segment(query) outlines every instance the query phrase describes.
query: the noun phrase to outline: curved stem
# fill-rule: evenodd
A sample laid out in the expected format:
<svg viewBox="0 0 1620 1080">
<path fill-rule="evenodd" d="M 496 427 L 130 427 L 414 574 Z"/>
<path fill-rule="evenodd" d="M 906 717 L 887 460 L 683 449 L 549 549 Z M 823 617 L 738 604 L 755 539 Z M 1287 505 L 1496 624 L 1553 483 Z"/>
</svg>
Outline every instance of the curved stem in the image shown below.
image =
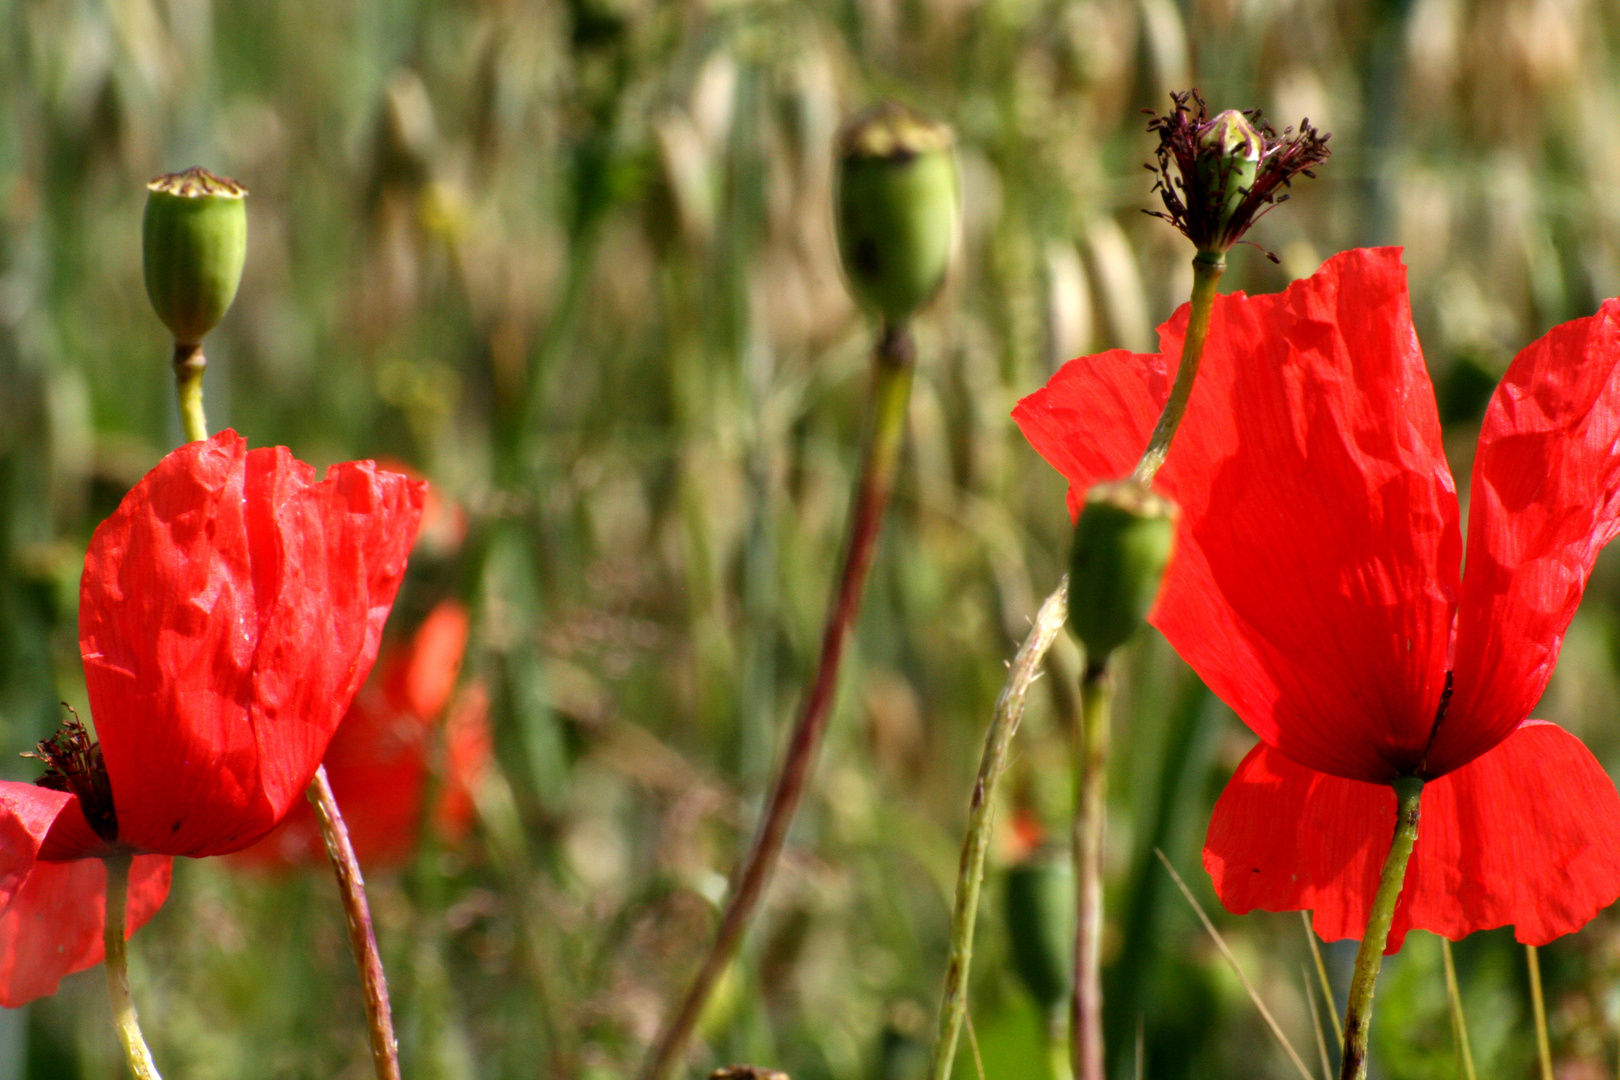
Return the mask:
<svg viewBox="0 0 1620 1080">
<path fill-rule="evenodd" d="M 128 982 L 125 928 L 129 877 L 133 857 L 128 852 L 104 857 L 106 873 L 106 903 L 104 925 L 104 956 L 113 1021 L 131 1071 L 136 1080 L 161 1080 L 150 1052 L 143 1038 Z"/>
<path fill-rule="evenodd" d="M 184 435 L 187 442 L 203 441 L 208 435 L 203 403 L 203 377 L 207 362 L 200 344 L 181 344 L 177 342 L 174 348 L 173 363 L 180 414 Z"/>
<path fill-rule="evenodd" d="M 323 765 L 317 769 L 307 794 L 319 822 L 325 846 L 336 876 L 346 916 L 351 947 L 361 975 L 373 1062 L 378 1080 L 401 1080 L 387 986 L 368 906 L 361 871 Z"/>
<path fill-rule="evenodd" d="M 817 669 L 748 855 L 737 874 L 713 944 L 674 1016 L 655 1045 L 642 1074 L 645 1080 L 664 1080 L 674 1072 L 717 980 L 733 958 L 776 865 L 832 710 L 842 656 L 857 615 L 880 527 L 896 475 L 913 372 L 914 348 L 908 325 L 886 325 L 876 349 L 872 395 L 872 421 L 855 497 L 843 567 L 826 620 Z"/>
<path fill-rule="evenodd" d="M 1415 777 L 1403 777 L 1393 782 L 1397 799 L 1397 818 L 1390 849 L 1384 865 L 1367 926 L 1357 954 L 1344 1023 L 1344 1046 L 1340 1072 L 1341 1080 L 1366 1080 L 1368 1042 L 1375 984 L 1409 859 L 1416 839 L 1423 781 Z"/>
<path fill-rule="evenodd" d="M 1172 391 L 1151 434 L 1149 444 L 1131 475 L 1131 479 L 1145 487 L 1149 486 L 1164 463 L 1172 440 L 1187 409 L 1210 325 L 1217 285 L 1225 267 L 1225 254 L 1200 252 L 1193 260 L 1194 281 L 1190 302 L 1190 315 L 1181 357 Z"/>
<path fill-rule="evenodd" d="M 1103 922 L 1102 857 L 1106 811 L 1106 786 L 1112 680 L 1105 664 L 1088 664 L 1081 681 L 1081 713 L 1079 729 L 1074 734 L 1072 763 L 1075 787 L 1073 850 L 1077 876 L 1077 927 L 1071 1003 L 1071 1047 L 1074 1080 L 1104 1080 L 1104 1057 L 1100 960 Z"/>
<path fill-rule="evenodd" d="M 950 938 L 950 952 L 928 1080 L 949 1080 L 966 1008 L 966 983 L 970 966 L 985 860 L 990 841 L 994 807 L 991 796 L 1007 762 L 1008 753 L 1022 716 L 1028 691 L 1041 670 L 1041 662 L 1064 625 L 1067 614 L 1067 577 L 1040 607 L 1029 635 L 1016 654 L 987 731 L 979 770 L 970 801 L 967 829 L 960 860 Z M 1061 1038 L 1057 1038 L 1055 1058 L 1062 1058 Z"/>
</svg>

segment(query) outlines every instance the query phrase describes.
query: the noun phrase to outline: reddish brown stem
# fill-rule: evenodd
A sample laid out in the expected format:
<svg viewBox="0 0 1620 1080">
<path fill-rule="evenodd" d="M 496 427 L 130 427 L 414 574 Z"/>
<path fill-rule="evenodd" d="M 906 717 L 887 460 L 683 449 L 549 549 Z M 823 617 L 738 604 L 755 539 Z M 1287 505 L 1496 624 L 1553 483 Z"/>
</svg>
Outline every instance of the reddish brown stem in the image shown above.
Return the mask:
<svg viewBox="0 0 1620 1080">
<path fill-rule="evenodd" d="M 817 670 L 792 734 L 763 818 L 748 855 L 737 874 L 713 944 L 675 1014 L 654 1047 L 643 1072 L 644 1080 L 667 1080 L 681 1058 L 716 982 L 733 958 L 776 865 L 831 713 L 842 655 L 856 617 L 897 468 L 913 369 L 914 347 L 906 326 L 886 326 L 875 354 L 872 419 L 866 453 L 857 486 L 843 567 L 826 620 Z"/>
<path fill-rule="evenodd" d="M 317 770 L 307 793 L 320 825 L 327 852 L 335 873 L 345 911 L 351 947 L 361 976 L 374 1067 L 378 1080 L 400 1080 L 397 1041 L 394 1034 L 386 980 L 369 911 L 362 873 L 323 764 Z"/>
<path fill-rule="evenodd" d="M 1078 877 L 1075 958 L 1071 999 L 1071 1056 L 1074 1080 L 1104 1080 L 1104 1058 L 1100 967 L 1103 923 L 1103 851 L 1106 804 L 1107 755 L 1110 719 L 1111 677 L 1105 666 L 1088 664 L 1081 681 L 1081 722 L 1074 736 L 1075 814 L 1073 824 L 1073 852 Z"/>
</svg>

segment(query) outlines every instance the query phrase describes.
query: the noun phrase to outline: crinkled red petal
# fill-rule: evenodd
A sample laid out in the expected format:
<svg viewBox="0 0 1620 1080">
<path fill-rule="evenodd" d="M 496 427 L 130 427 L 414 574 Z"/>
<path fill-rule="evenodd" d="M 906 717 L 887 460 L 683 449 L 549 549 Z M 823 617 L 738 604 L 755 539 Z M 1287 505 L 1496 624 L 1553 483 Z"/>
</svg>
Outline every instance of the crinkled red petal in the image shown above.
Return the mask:
<svg viewBox="0 0 1620 1080">
<path fill-rule="evenodd" d="M 202 856 L 234 851 L 265 834 L 301 797 L 345 710 L 369 670 L 416 531 L 424 485 L 362 463 L 335 465 L 321 482 L 284 448 L 248 450 L 243 439 L 228 431 L 172 452 L 134 488 L 92 538 L 81 586 L 80 636 L 93 715 L 111 779 L 122 842 L 143 851 Z"/>
<path fill-rule="evenodd" d="M 1412 325 L 1403 268 L 1397 248 L 1343 252 L 1279 295 L 1219 297 L 1190 406 L 1157 484 L 1182 506 L 1178 544 L 1151 619 L 1204 680 L 1264 740 L 1318 771 L 1370 781 L 1386 780 L 1418 766 L 1442 695 L 1461 547 L 1454 487 L 1445 462 L 1433 394 Z M 1184 306 L 1161 332 L 1161 356 L 1108 353 L 1073 361 L 1013 412 L 1031 443 L 1071 481 L 1071 506 L 1090 483 L 1124 474 L 1135 463 L 1166 394 L 1188 321 Z"/>
<path fill-rule="evenodd" d="M 1414 926 L 1456 939 L 1474 931 L 1512 924 L 1520 941 L 1539 945 L 1578 929 L 1620 894 L 1620 798 L 1612 781 L 1579 740 L 1553 725 L 1531 720 L 1494 749 L 1464 767 L 1426 785 L 1422 798 L 1418 836 L 1386 951 L 1396 951 Z M 1301 766 L 1262 743 L 1247 756 L 1218 801 L 1206 841 L 1204 864 L 1224 905 L 1234 912 L 1312 910 L 1316 932 L 1327 940 L 1362 937 L 1394 827 L 1395 797 L 1391 787 L 1333 777 Z"/>
<path fill-rule="evenodd" d="M 1536 705 L 1555 666 L 1563 638 L 1599 551 L 1620 529 L 1620 341 L 1620 300 L 1610 300 L 1593 316 L 1559 326 L 1520 353 L 1497 388 L 1484 419 L 1472 477 L 1467 559 L 1458 608 L 1454 696 L 1429 756 L 1428 767 L 1434 774 L 1457 768 L 1505 738 Z"/>
</svg>

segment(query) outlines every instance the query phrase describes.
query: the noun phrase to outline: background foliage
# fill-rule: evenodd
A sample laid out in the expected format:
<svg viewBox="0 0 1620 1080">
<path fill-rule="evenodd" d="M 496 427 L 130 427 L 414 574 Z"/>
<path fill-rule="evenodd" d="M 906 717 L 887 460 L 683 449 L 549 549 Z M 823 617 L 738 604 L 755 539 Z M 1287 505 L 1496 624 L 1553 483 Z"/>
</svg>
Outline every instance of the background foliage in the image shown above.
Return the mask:
<svg viewBox="0 0 1620 1080">
<path fill-rule="evenodd" d="M 1217 108 L 1262 106 L 1279 127 L 1305 116 L 1333 134 L 1334 159 L 1252 235 L 1282 260 L 1236 251 L 1227 287 L 1270 292 L 1347 245 L 1401 242 L 1460 487 L 1486 394 L 1518 346 L 1620 290 L 1620 10 L 1600 0 L 648 0 L 461 1 L 0 0 L 0 776 L 32 778 L 21 752 L 84 698 L 74 627 L 78 572 L 90 530 L 178 437 L 163 336 L 140 286 L 139 217 L 149 177 L 200 162 L 249 186 L 250 255 L 240 299 L 209 345 L 209 418 L 316 463 L 385 455 L 419 466 L 467 515 L 466 543 L 422 553 L 395 621 L 455 592 L 475 611 L 468 677 L 494 688 L 497 754 L 473 837 L 371 877 L 411 1077 L 625 1077 L 701 948 L 810 664 L 855 465 L 871 333 L 844 296 L 831 239 L 830 143 L 842 116 L 879 95 L 898 95 L 957 126 L 966 202 L 960 258 L 948 290 L 919 326 L 921 360 L 903 474 L 825 755 L 766 914 L 705 1025 L 705 1061 L 757 1060 L 804 1080 L 914 1077 L 931 1036 L 955 857 L 980 737 L 1007 658 L 1059 569 L 1068 529 L 1060 480 L 1022 443 L 1007 412 L 1068 356 L 1113 345 L 1144 348 L 1190 284 L 1185 242 L 1150 218 L 1143 109 L 1197 84 Z M 1147 1077 L 1286 1076 L 1286 1064 L 1149 852 L 1161 845 L 1213 908 L 1197 857 L 1212 798 L 1252 739 L 1156 638 L 1129 658 L 1112 790 L 1109 1002 L 1115 1075 L 1130 1075 L 1138 1030 Z M 173 899 L 135 942 L 137 993 L 160 1064 L 186 1078 L 366 1075 L 362 1014 L 331 884 L 323 874 L 246 875 L 217 859 L 178 866 Z M 1545 951 L 1556 1057 L 1565 1080 L 1613 1072 L 1620 919 L 1610 915 Z M 1603 562 L 1541 709 L 1619 765 L 1620 564 Z M 110 1076 L 118 1068 L 98 972 L 24 1011 L 0 1015 L 0 1077 Z M 1374 1065 L 1387 1078 L 1454 1075 L 1437 939 L 1416 933 L 1384 979 Z M 1522 954 L 1498 931 L 1457 951 L 1481 1076 L 1527 1076 L 1533 1056 Z M 1006 968 L 999 877 L 992 877 L 972 1009 L 988 1077 L 1045 1076 L 1041 1018 Z M 1062 653 L 1032 707 L 1002 809 L 1060 830 L 1069 804 L 1062 723 L 1070 708 Z M 1259 914 L 1220 922 L 1300 1049 L 1313 1061 L 1298 918 Z"/>
</svg>

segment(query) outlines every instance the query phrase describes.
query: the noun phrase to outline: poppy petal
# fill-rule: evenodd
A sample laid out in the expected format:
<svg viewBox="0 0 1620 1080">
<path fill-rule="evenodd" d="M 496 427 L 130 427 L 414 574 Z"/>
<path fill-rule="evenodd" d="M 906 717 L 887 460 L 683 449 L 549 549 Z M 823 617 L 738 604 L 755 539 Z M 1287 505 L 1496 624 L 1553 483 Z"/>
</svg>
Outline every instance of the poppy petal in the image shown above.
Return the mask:
<svg viewBox="0 0 1620 1080">
<path fill-rule="evenodd" d="M 103 959 L 106 900 L 106 868 L 101 859 L 84 859 L 70 862 L 37 862 L 0 911 L 0 1006 L 14 1008 L 56 992 L 61 977 L 97 964 Z M 139 856 L 133 859 L 126 912 L 126 938 L 150 919 L 165 901 L 170 888 L 172 860 L 169 856 Z"/>
<path fill-rule="evenodd" d="M 132 490 L 92 537 L 81 585 L 80 637 L 93 716 L 112 783 L 121 842 L 143 851 L 201 856 L 233 851 L 264 835 L 303 793 L 346 707 L 369 670 L 416 531 L 424 485 L 360 462 L 334 466 L 320 482 L 284 448 L 248 450 L 243 439 L 228 431 L 172 452 Z"/>
<path fill-rule="evenodd" d="M 1408 930 L 1415 927 L 1456 939 L 1478 930 L 1513 924 L 1519 941 L 1539 945 L 1578 929 L 1620 894 L 1620 798 L 1607 774 L 1578 740 L 1554 725 L 1530 720 L 1487 754 L 1424 787 L 1418 836 L 1386 951 L 1398 950 Z M 1223 903 L 1234 913 L 1312 909 L 1315 929 L 1326 941 L 1362 936 L 1394 825 L 1396 800 L 1392 788 L 1329 776 L 1303 767 L 1263 744 L 1248 755 L 1216 804 L 1203 859 Z"/>
<path fill-rule="evenodd" d="M 1068 361 L 1042 388 L 1020 400 L 1011 415 L 1033 448 L 1070 483 L 1068 500 L 1071 517 L 1076 517 L 1086 491 L 1095 483 L 1127 475 L 1146 447 L 1152 429 L 1169 395 L 1175 367 L 1165 356 L 1113 350 Z"/>
<path fill-rule="evenodd" d="M 1415 336 L 1399 249 L 1362 249 L 1335 255 L 1316 274 L 1273 296 L 1219 296 L 1190 406 L 1157 484 L 1182 508 L 1177 546 L 1151 620 L 1206 682 L 1263 740 L 1318 771 L 1370 781 L 1387 780 L 1418 765 L 1442 694 L 1461 546 L 1455 490 L 1444 457 L 1433 393 Z M 1124 473 L 1143 447 L 1166 386 L 1167 358 L 1179 355 L 1189 312 L 1184 306 L 1161 331 L 1161 358 L 1108 354 L 1073 362 L 1013 413 L 1039 451 L 1071 479 L 1071 505 L 1091 482 Z"/>
<path fill-rule="evenodd" d="M 1427 760 L 1431 775 L 1457 768 L 1505 738 L 1536 705 L 1555 666 L 1563 638 L 1599 551 L 1620 528 L 1620 351 L 1620 300 L 1610 300 L 1593 316 L 1559 326 L 1518 354 L 1495 393 L 1484 420 L 1473 470 L 1466 568 L 1459 599 L 1455 668 L 1455 693 Z"/>
<path fill-rule="evenodd" d="M 393 709 L 426 723 L 439 717 L 448 703 L 458 677 L 469 631 L 469 617 L 465 606 L 454 600 L 444 600 L 430 612 L 412 636 L 409 646 L 383 665 L 383 692 L 388 703 Z"/>
<path fill-rule="evenodd" d="M 437 827 L 444 838 L 453 842 L 465 834 L 476 809 L 478 790 L 493 759 L 493 737 L 489 724 L 489 697 L 482 682 L 474 682 L 458 697 L 447 718 L 445 728 L 446 752 L 446 771 L 434 816 Z"/>
<path fill-rule="evenodd" d="M 46 837 L 66 806 L 77 801 L 72 794 L 45 788 L 34 784 L 0 780 L 0 907 L 4 905 L 32 871 Z"/>
</svg>

